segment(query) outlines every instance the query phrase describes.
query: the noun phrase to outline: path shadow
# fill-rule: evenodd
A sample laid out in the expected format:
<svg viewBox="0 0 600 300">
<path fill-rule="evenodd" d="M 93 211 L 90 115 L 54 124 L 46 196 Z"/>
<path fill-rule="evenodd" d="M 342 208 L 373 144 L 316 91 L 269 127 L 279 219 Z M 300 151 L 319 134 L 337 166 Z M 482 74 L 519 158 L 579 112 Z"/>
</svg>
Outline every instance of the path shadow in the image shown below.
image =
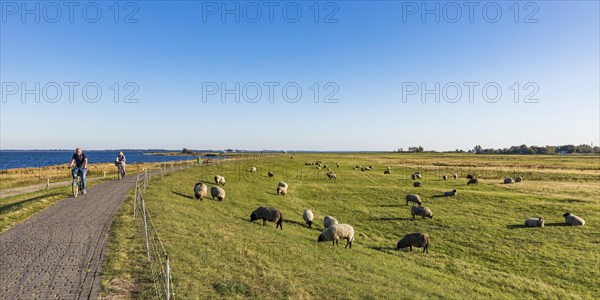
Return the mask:
<svg viewBox="0 0 600 300">
<path fill-rule="evenodd" d="M 544 226 L 551 227 L 562 227 L 571 226 L 563 222 L 559 222 L 561 223 L 545 223 Z"/>
<path fill-rule="evenodd" d="M 378 247 L 368 246 L 366 247 L 377 251 L 383 252 L 389 254 L 389 251 L 396 251 L 396 248 L 394 247 Z"/>
<path fill-rule="evenodd" d="M 507 225 L 506 228 L 509 229 L 513 229 L 526 228 L 528 227 L 523 224 L 510 224 L 512 225 Z"/>
<path fill-rule="evenodd" d="M 382 205 L 370 205 L 368 206 L 375 207 L 400 207 L 404 205 L 398 204 L 384 204 Z"/>
<path fill-rule="evenodd" d="M 447 196 L 441 195 L 433 195 L 435 196 L 431 196 L 431 198 L 444 198 Z"/>
<path fill-rule="evenodd" d="M 412 218 L 396 217 L 382 217 L 378 218 L 370 218 L 366 220 L 373 221 L 412 221 Z"/>
<path fill-rule="evenodd" d="M 172 191 L 173 194 L 186 198 L 194 200 L 196 199 L 192 196 L 180 193 L 176 191 Z"/>
<path fill-rule="evenodd" d="M 31 202 L 34 202 L 47 197 L 52 197 L 60 194 L 62 193 L 50 193 L 52 194 L 47 194 L 38 196 L 20 201 L 4 205 L 5 206 L 0 206 L 0 214 L 10 211 L 16 208 L 19 208 Z"/>
</svg>

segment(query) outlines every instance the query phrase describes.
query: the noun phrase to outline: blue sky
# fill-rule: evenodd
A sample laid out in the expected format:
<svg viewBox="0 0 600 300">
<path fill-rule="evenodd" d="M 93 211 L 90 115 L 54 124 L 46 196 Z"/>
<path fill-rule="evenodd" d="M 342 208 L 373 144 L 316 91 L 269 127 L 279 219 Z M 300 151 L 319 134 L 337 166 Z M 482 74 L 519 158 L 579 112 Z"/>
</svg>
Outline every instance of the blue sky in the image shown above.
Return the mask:
<svg viewBox="0 0 600 300">
<path fill-rule="evenodd" d="M 599 2 L 587 1 L 503 2 L 474 2 L 472 23 L 465 2 L 434 2 L 352 1 L 318 2 L 318 14 L 314 2 L 274 2 L 272 23 L 269 19 L 269 8 L 265 2 L 158 1 L 120 2 L 118 15 L 113 2 L 85 2 L 73 9 L 73 22 L 69 21 L 69 9 L 62 1 L 58 7 L 44 2 L 2 2 L 0 26 L 0 73 L 2 88 L 0 149 L 82 148 L 87 149 L 146 148 L 337 150 L 390 150 L 418 145 L 437 150 L 471 149 L 475 145 L 498 148 L 513 145 L 600 144 Z M 97 86 L 103 95 L 93 104 L 82 97 L 82 87 L 90 82 L 89 99 L 94 98 Z M 235 90 L 236 82 L 240 85 L 238 102 L 220 88 Z M 123 103 L 123 99 L 134 90 L 137 103 Z M 298 87 L 303 95 L 294 103 L 289 103 Z M 256 98 L 256 86 L 261 87 L 261 97 L 252 103 L 244 98 Z M 453 104 L 445 99 L 455 97 L 458 85 L 462 94 Z M 217 94 L 207 95 L 208 86 L 218 86 Z M 523 103 L 529 94 L 536 99 L 538 103 Z M 73 103 L 68 99 L 69 85 L 74 89 Z M 419 90 L 409 95 L 407 86 L 419 86 Z M 469 84 L 474 88 L 473 102 L 469 101 Z M 282 89 L 287 83 L 289 99 L 282 96 Z M 337 102 L 323 103 L 330 93 Z M 121 91 L 115 104 L 115 82 Z M 273 101 L 269 102 L 269 85 L 274 89 Z M 223 8 L 234 11 L 222 19 Z M 423 15 L 423 7 L 435 12 Z M 302 13 L 293 23 L 298 7 Z M 499 88 L 502 97 L 493 101 Z M 488 98 L 481 96 L 486 85 Z M 56 86 L 63 94 L 56 98 Z M 317 85 L 320 97 L 314 99 Z M 34 92 L 23 93 L 22 86 Z M 422 86 L 434 92 L 423 93 Z M 515 89 L 520 93 L 515 104 Z"/>
</svg>

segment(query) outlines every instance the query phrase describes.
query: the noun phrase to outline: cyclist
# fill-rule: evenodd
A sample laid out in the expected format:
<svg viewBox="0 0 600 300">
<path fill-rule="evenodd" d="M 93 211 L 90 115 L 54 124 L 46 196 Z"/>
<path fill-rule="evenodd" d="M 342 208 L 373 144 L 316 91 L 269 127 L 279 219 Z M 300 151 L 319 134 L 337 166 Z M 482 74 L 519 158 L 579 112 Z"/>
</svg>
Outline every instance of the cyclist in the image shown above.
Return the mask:
<svg viewBox="0 0 600 300">
<path fill-rule="evenodd" d="M 86 176 L 88 163 L 88 159 L 81 149 L 82 148 L 77 148 L 75 153 L 73 154 L 72 159 L 69 165 L 69 168 L 73 167 L 72 174 L 73 178 L 76 178 L 77 174 L 81 175 L 82 183 L 82 194 L 86 194 Z"/>
<path fill-rule="evenodd" d="M 125 176 L 125 172 L 126 158 L 121 150 L 118 154 L 118 155 L 115 160 L 115 165 L 116 165 L 121 176 L 120 175 L 121 180 L 123 180 Z"/>
</svg>

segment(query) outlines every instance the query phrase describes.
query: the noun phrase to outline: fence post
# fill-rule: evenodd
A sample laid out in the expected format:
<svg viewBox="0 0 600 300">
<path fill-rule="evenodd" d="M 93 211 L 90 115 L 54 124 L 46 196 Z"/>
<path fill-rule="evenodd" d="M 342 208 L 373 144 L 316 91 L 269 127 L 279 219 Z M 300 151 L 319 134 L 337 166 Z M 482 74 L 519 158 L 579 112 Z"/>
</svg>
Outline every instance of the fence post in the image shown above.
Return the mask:
<svg viewBox="0 0 600 300">
<path fill-rule="evenodd" d="M 150 261 L 149 245 L 148 236 L 147 222 L 146 217 L 145 202 L 142 196 L 141 199 L 142 209 L 144 225 L 145 236 L 147 255 L 148 261 Z"/>
<path fill-rule="evenodd" d="M 48 176 L 46 178 L 46 190 L 48 190 L 50 185 L 50 180 Z"/>
<path fill-rule="evenodd" d="M 165 269 L 166 273 L 165 277 L 166 281 L 166 295 L 165 299 L 168 300 L 169 300 L 170 296 L 170 274 L 169 259 L 167 254 L 166 256 L 166 264 Z"/>
<path fill-rule="evenodd" d="M 164 172 L 162 167 L 160 168 L 161 176 L 161 180 L 164 179 Z"/>
<path fill-rule="evenodd" d="M 103 170 L 103 178 L 107 177 L 106 176 L 106 172 L 107 171 Z"/>
</svg>

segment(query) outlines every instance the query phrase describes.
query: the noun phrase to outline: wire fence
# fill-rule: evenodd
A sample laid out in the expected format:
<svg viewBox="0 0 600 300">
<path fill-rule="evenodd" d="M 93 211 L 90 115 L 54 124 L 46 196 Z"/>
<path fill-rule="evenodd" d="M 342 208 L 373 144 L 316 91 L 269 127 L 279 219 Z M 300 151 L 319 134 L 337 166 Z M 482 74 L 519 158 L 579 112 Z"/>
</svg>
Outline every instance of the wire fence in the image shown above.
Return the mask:
<svg viewBox="0 0 600 300">
<path fill-rule="evenodd" d="M 145 199 L 146 191 L 153 177 L 162 180 L 167 173 L 191 167 L 195 164 L 189 160 L 184 162 L 170 163 L 162 164 L 158 170 L 147 170 L 142 174 L 138 175 L 135 186 L 134 195 L 134 206 L 133 213 L 134 221 L 142 233 L 145 245 L 146 255 L 152 283 L 152 293 L 148 296 L 154 299 L 175 299 L 175 290 L 170 269 L 169 256 L 157 231 L 157 227 L 152 219 L 151 215 L 146 206 Z"/>
</svg>

